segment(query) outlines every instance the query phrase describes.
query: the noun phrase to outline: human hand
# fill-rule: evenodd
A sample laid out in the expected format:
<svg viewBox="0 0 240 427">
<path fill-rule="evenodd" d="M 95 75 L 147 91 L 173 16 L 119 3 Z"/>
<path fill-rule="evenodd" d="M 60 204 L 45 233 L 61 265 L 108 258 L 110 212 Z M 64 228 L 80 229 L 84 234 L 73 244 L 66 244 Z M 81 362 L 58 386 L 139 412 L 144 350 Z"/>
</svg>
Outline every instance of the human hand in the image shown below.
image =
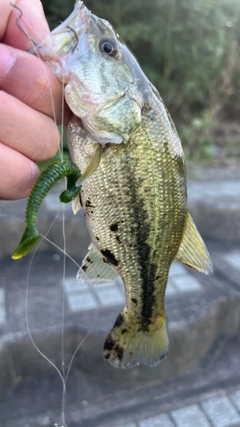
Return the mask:
<svg viewBox="0 0 240 427">
<path fill-rule="evenodd" d="M 10 5 L 10 0 L 0 0 L 0 135 L 0 199 L 20 199 L 28 196 L 39 174 L 39 167 L 33 162 L 46 160 L 54 156 L 58 149 L 60 137 L 55 120 L 54 113 L 59 124 L 61 120 L 62 85 L 45 64 L 38 58 L 26 52 L 32 45 L 30 41 L 17 25 L 16 20 L 19 15 L 18 11 Z M 39 42 L 47 35 L 49 31 L 40 0 L 19 0 L 16 5 L 22 10 L 23 16 L 21 22 L 33 39 Z M 52 92 L 52 100 L 50 93 L 50 87 Z"/>
</svg>

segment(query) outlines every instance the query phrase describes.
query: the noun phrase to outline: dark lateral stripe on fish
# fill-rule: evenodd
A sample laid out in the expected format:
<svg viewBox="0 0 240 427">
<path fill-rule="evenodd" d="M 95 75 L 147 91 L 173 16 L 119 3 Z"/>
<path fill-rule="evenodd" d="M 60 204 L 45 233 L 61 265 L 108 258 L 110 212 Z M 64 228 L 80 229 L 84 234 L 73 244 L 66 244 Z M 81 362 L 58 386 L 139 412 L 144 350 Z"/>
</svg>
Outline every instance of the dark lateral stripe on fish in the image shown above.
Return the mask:
<svg viewBox="0 0 240 427">
<path fill-rule="evenodd" d="M 140 269 L 140 274 L 142 281 L 141 309 L 142 325 L 147 328 L 151 322 L 152 313 L 156 302 L 154 291 L 155 289 L 154 284 L 157 266 L 151 263 L 151 248 L 147 242 L 150 232 L 150 227 L 147 214 L 143 207 L 144 203 L 143 199 L 139 197 L 139 191 L 138 193 L 139 184 L 134 181 L 134 174 L 130 174 L 129 177 L 132 189 L 129 193 L 129 197 L 131 201 L 131 204 L 134 210 L 135 234 L 136 234 L 138 257 Z M 131 170 L 130 166 L 128 170 Z"/>
</svg>

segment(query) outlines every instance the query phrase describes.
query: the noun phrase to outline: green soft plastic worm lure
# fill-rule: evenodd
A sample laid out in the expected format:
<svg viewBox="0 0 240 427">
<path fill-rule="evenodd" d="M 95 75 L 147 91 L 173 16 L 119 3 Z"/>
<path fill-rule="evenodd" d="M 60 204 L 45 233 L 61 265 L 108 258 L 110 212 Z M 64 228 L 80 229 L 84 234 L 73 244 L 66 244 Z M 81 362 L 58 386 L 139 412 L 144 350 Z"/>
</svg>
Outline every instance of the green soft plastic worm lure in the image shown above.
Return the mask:
<svg viewBox="0 0 240 427">
<path fill-rule="evenodd" d="M 26 255 L 34 246 L 41 236 L 36 226 L 37 215 L 42 202 L 49 191 L 60 179 L 67 177 L 67 189 L 60 194 L 60 201 L 64 203 L 68 203 L 76 198 L 81 190 L 81 186 L 76 184 L 81 176 L 81 172 L 76 164 L 69 160 L 61 161 L 60 159 L 52 162 L 49 166 L 41 175 L 37 181 L 28 200 L 26 212 L 26 228 L 18 247 L 12 255 L 12 259 L 16 260 Z"/>
</svg>

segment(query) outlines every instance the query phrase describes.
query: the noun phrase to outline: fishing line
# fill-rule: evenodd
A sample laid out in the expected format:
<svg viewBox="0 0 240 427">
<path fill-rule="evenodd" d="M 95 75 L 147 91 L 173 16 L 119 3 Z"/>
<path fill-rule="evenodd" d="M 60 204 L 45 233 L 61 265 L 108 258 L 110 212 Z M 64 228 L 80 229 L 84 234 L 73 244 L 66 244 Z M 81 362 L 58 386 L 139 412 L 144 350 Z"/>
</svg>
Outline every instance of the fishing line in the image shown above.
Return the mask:
<svg viewBox="0 0 240 427">
<path fill-rule="evenodd" d="M 73 353 L 72 357 L 70 361 L 68 369 L 67 368 L 65 383 L 67 384 L 68 379 L 71 368 L 76 355 L 79 349 L 94 329 L 98 315 L 98 308 L 96 308 L 95 311 L 94 318 L 91 326 L 89 330 L 85 336 L 80 342 Z M 64 250 L 61 248 L 56 244 L 45 236 L 42 235 L 43 238 L 55 247 L 61 252 L 64 254 Z M 88 285 L 91 291 L 96 303 L 96 307 L 98 307 L 98 301 L 96 293 L 94 286 Z M 80 264 L 76 263 L 78 262 L 66 252 L 65 253 L 66 257 L 70 259 L 78 268 L 79 269 L 80 268 Z"/>
<path fill-rule="evenodd" d="M 67 392 L 66 387 L 69 376 L 74 360 L 79 349 L 94 329 L 98 315 L 98 308 L 95 308 L 95 315 L 91 326 L 84 337 L 77 346 L 71 358 L 67 371 L 65 365 L 65 338 L 64 331 L 66 294 L 63 286 L 62 291 L 62 316 L 61 333 L 62 337 L 61 350 L 61 363 L 62 372 L 58 368 L 38 347 L 34 340 L 30 329 L 28 308 L 29 306 L 29 294 L 30 274 L 34 258 L 43 240 L 48 241 L 53 246 L 57 248 L 64 255 L 63 264 L 63 285 L 66 277 L 66 256 L 79 268 L 80 268 L 79 264 L 67 253 L 66 248 L 65 214 L 65 205 L 62 206 L 62 225 L 63 249 L 47 238 L 47 235 L 57 219 L 59 214 L 58 213 L 45 235 L 41 235 L 42 239 L 37 246 L 30 261 L 27 274 L 26 293 L 26 322 L 28 334 L 33 345 L 36 350 L 57 372 L 61 380 L 63 389 L 62 392 L 62 406 L 61 417 L 63 425 L 62 427 L 68 427 L 65 418 L 65 413 L 67 397 Z M 32 49 L 37 57 L 41 59 L 36 47 L 37 44 L 34 39 L 30 36 L 23 23 L 19 23 L 23 18 L 23 12 L 19 7 L 12 3 L 9 4 L 19 12 L 16 23 L 20 29 L 28 38 L 32 44 Z M 61 117 L 62 125 L 60 129 L 60 145 L 58 150 L 59 152 L 60 158 L 63 162 L 64 142 L 64 132 L 63 128 L 64 120 L 64 105 L 65 101 L 64 96 L 64 82 L 63 80 L 62 101 L 62 108 Z M 57 124 L 55 107 L 54 105 L 53 92 L 51 88 L 50 81 L 44 66 L 43 71 L 47 80 L 51 103 L 54 122 Z M 69 28 L 74 34 L 76 42 L 72 49 L 73 53 L 78 44 L 78 35 L 70 26 Z M 96 307 L 98 307 L 98 302 L 95 289 L 94 287 L 89 285 L 89 287 L 92 293 L 96 303 Z M 28 24 L 29 27 L 33 33 L 37 34 L 34 28 Z M 65 188 L 66 186 L 66 178 L 65 180 Z"/>
<path fill-rule="evenodd" d="M 37 45 L 37 44 L 33 38 L 32 38 L 24 27 L 20 22 L 23 16 L 23 12 L 22 11 L 17 5 L 10 2 L 9 4 L 14 8 L 18 10 L 19 11 L 19 15 L 16 21 L 16 24 L 19 28 L 26 36 L 31 42 L 33 45 Z"/>
<path fill-rule="evenodd" d="M 79 269 L 80 266 L 66 251 L 50 240 L 47 236 L 57 219 L 60 213 L 58 213 L 44 236 L 41 233 L 42 240 L 40 241 L 35 249 L 30 261 L 27 274 L 26 291 L 26 324 L 27 330 L 30 340 L 32 344 L 36 350 L 55 370 L 58 374 L 61 380 L 63 388 L 62 397 L 62 410 L 61 414 L 63 426 L 61 427 L 68 427 L 65 417 L 65 411 L 67 396 L 67 390 L 66 388 L 68 379 L 73 362 L 78 351 L 93 330 L 95 326 L 98 314 L 98 309 L 95 309 L 95 313 L 93 321 L 91 326 L 86 335 L 82 339 L 79 343 L 72 355 L 66 374 L 65 373 L 65 356 L 64 359 L 64 369 L 62 374 L 59 368 L 39 349 L 33 337 L 31 331 L 29 320 L 29 293 L 30 275 L 34 259 L 37 252 L 41 244 L 45 240 L 60 251 L 65 257 L 65 263 L 67 256 Z M 96 293 L 94 287 L 89 286 L 97 304 L 97 300 Z"/>
<path fill-rule="evenodd" d="M 95 309 L 94 319 L 91 326 L 86 334 L 79 343 L 74 351 L 72 356 L 66 373 L 65 372 L 65 356 L 64 359 L 64 369 L 62 374 L 60 369 L 43 353 L 37 345 L 32 335 L 30 326 L 29 317 L 29 301 L 30 275 L 34 259 L 37 252 L 40 246 L 44 240 L 50 243 L 54 247 L 58 249 L 65 257 L 65 264 L 67 256 L 79 269 L 80 266 L 75 259 L 68 254 L 65 249 L 63 249 L 53 242 L 47 236 L 57 219 L 60 213 L 58 213 L 44 236 L 41 233 L 42 240 L 38 244 L 35 249 L 30 261 L 27 274 L 26 287 L 26 324 L 27 330 L 30 340 L 32 344 L 36 350 L 55 370 L 58 374 L 61 380 L 63 389 L 62 396 L 62 412 L 61 414 L 63 426 L 61 427 L 68 427 L 65 418 L 65 412 L 67 396 L 67 383 L 72 366 L 77 353 L 80 348 L 92 332 L 96 324 L 97 319 L 98 315 L 98 308 Z M 89 289 L 90 288 L 95 300 L 96 306 L 98 306 L 98 302 L 94 286 L 89 285 Z M 65 269 L 64 272 L 65 275 Z"/>
<path fill-rule="evenodd" d="M 32 258 L 29 265 L 26 288 L 26 318 L 27 330 L 31 341 L 33 345 L 42 357 L 52 365 L 59 375 L 63 385 L 62 400 L 62 413 L 61 415 L 64 426 L 67 427 L 65 420 L 66 391 L 65 378 L 65 368 L 64 345 L 64 331 L 65 309 L 65 293 L 63 287 L 63 291 L 62 316 L 62 374 L 54 363 L 43 354 L 34 341 L 31 333 L 29 325 L 28 312 L 28 302 L 29 280 L 32 263 L 35 255 L 42 241 L 41 241 L 35 250 Z M 20 21 L 23 17 L 23 12 L 19 7 L 12 3 L 10 3 L 13 8 L 18 10 L 19 14 L 17 18 L 16 23 L 20 29 L 28 38 L 32 44 L 33 50 L 38 58 L 41 59 L 36 47 L 37 43 L 33 40 L 24 26 Z M 49 91 L 53 116 L 53 120 L 57 126 L 56 113 L 54 103 L 53 94 L 49 78 L 46 71 L 45 67 L 43 67 L 43 71 L 47 80 Z M 65 224 L 65 207 L 63 204 L 62 208 L 63 216 L 63 233 L 64 249 L 64 253 L 66 253 L 66 247 Z M 60 134 L 61 134 L 60 141 L 60 145 L 58 150 L 61 160 L 63 160 L 63 127 L 61 127 Z M 62 99 L 62 124 L 64 117 L 64 92 L 63 90 Z M 64 257 L 63 266 L 63 282 L 65 278 L 66 260 Z M 58 214 L 50 227 L 46 235 L 47 235 L 58 216 Z M 33 27 L 29 25 L 32 31 L 36 33 Z M 65 188 L 66 186 L 66 178 L 65 180 Z"/>
<path fill-rule="evenodd" d="M 68 427 L 65 418 L 65 413 L 67 397 L 67 384 L 70 372 L 76 355 L 80 348 L 93 331 L 96 324 L 97 319 L 98 315 L 98 308 L 94 309 L 94 318 L 92 324 L 84 337 L 79 343 L 76 348 L 70 360 L 68 368 L 65 374 L 65 356 L 63 360 L 64 362 L 64 369 L 62 374 L 54 364 L 50 361 L 51 363 L 59 374 L 63 384 L 62 401 L 62 420 L 64 427 Z M 55 247 L 61 252 L 63 253 L 66 264 L 66 257 L 70 259 L 77 267 L 79 270 L 80 266 L 76 260 L 67 253 L 66 250 L 61 248 L 47 237 L 49 230 L 45 235 L 41 235 L 43 239 L 50 243 Z M 96 307 L 98 307 L 98 303 L 96 292 L 94 286 L 89 286 L 96 303 Z M 62 341 L 64 344 L 64 329 L 61 330 L 63 331 Z M 65 296 L 64 287 L 63 285 L 64 299 L 64 307 L 65 305 Z M 36 251 L 42 242 L 40 242 L 37 247 L 34 254 L 35 256 Z M 50 360 L 45 356 L 39 351 L 40 354 L 43 355 L 46 360 Z M 39 350 L 35 343 L 34 347 Z M 63 314 L 65 315 L 65 310 L 63 310 Z M 64 321 L 62 324 L 64 328 Z M 64 355 L 64 349 L 63 351 L 63 357 Z M 65 269 L 64 272 L 65 275 Z"/>
<path fill-rule="evenodd" d="M 90 335 L 94 329 L 98 316 L 98 308 L 97 308 L 93 311 L 95 311 L 94 318 L 91 326 L 89 330 L 85 336 L 80 342 L 76 348 L 74 352 L 70 361 L 66 376 L 65 382 L 67 386 L 67 383 L 68 379 L 72 365 L 78 351 L 83 344 Z M 98 307 L 98 300 L 96 294 L 96 292 L 94 286 L 92 286 L 88 285 L 91 290 L 94 297 L 96 303 L 96 307 Z"/>
<path fill-rule="evenodd" d="M 87 338 L 91 333 L 95 326 L 98 314 L 98 309 L 95 310 L 95 315 L 91 326 L 89 330 L 85 336 L 80 342 L 73 353 L 66 374 L 65 367 L 65 336 L 64 332 L 65 318 L 65 311 L 66 295 L 65 290 L 63 285 L 62 289 L 62 340 L 61 347 L 62 369 L 62 374 L 65 384 L 62 393 L 62 419 L 65 423 L 65 414 L 67 398 L 67 391 L 66 387 L 68 378 L 70 373 L 73 362 L 78 351 Z M 65 205 L 63 205 L 63 211 L 62 231 L 64 247 L 62 251 L 58 246 L 54 244 L 58 249 L 60 249 L 64 256 L 63 263 L 63 284 L 64 284 L 66 277 L 66 257 L 70 258 L 80 269 L 80 266 L 67 253 L 66 248 L 66 242 L 65 219 Z M 61 123 L 62 123 L 61 130 L 61 148 L 60 153 L 61 159 L 63 162 L 64 142 L 64 132 L 63 128 L 64 120 L 64 105 L 65 101 L 64 94 L 64 88 L 65 84 L 63 75 L 62 80 L 62 100 Z M 70 27 L 68 28 L 73 32 L 76 39 L 76 43 L 72 50 L 73 51 L 77 48 L 78 42 L 78 36 L 76 32 Z M 92 288 L 92 293 L 96 302 L 97 302 L 96 294 L 94 288 Z M 65 187 L 66 189 L 67 181 L 65 177 Z"/>
<path fill-rule="evenodd" d="M 63 206 L 62 226 L 63 240 L 64 244 L 63 255 L 64 256 L 63 261 L 63 266 L 62 287 L 62 314 L 61 335 L 61 347 L 62 369 L 62 373 L 64 380 L 65 386 L 62 391 L 62 418 L 65 419 L 65 412 L 67 395 L 66 392 L 66 384 L 65 377 L 66 379 L 65 368 L 65 336 L 64 332 L 65 318 L 65 311 L 66 295 L 64 287 L 64 283 L 66 278 L 66 244 L 65 223 L 65 206 Z"/>
<path fill-rule="evenodd" d="M 62 288 L 62 311 L 61 334 L 61 355 L 62 369 L 62 373 L 64 380 L 65 386 L 62 391 L 62 420 L 66 421 L 65 420 L 65 414 L 67 395 L 66 391 L 65 372 L 65 336 L 64 332 L 65 318 L 65 311 L 66 295 L 64 287 L 64 283 L 66 278 L 66 243 L 65 220 L 65 206 L 63 203 L 62 210 L 62 226 L 63 246 L 64 244 L 63 253 L 63 265 Z M 60 153 L 62 163 L 63 161 L 63 152 L 64 146 L 63 148 L 64 138 L 63 126 L 64 120 L 64 77 L 62 84 L 61 119 L 61 124 L 62 122 L 61 131 L 61 148 Z M 67 181 L 65 177 L 65 189 L 67 185 Z"/>
<path fill-rule="evenodd" d="M 4 217 L 9 218 L 16 220 L 18 220 L 20 222 L 21 220 L 22 219 L 16 216 L 2 213 L 0 213 L 0 217 Z M 3 205 L 4 201 L 0 200 L 1 204 L 1 209 L 2 211 L 2 207 L 5 205 Z"/>
<path fill-rule="evenodd" d="M 17 14 L 17 10 L 20 14 L 16 20 L 16 24 L 20 29 L 26 36 L 30 41 L 32 44 L 32 48 L 36 56 L 41 60 L 40 56 L 36 48 L 37 44 L 32 38 L 29 34 L 25 27 L 23 21 L 20 25 L 20 20 L 24 21 L 23 14 L 22 10 L 17 6 L 14 4 L 10 2 L 9 4 L 15 9 L 13 11 Z M 53 96 L 53 90 L 52 92 L 50 81 L 46 71 L 45 67 L 43 67 L 43 71 L 46 78 L 49 90 L 51 103 L 52 111 L 53 115 L 53 119 L 56 125 L 57 125 L 56 115 Z M 28 22 L 28 25 L 32 32 L 35 33 L 38 38 L 41 39 L 41 38 L 36 31 L 34 27 L 32 27 Z M 16 8 L 17 9 L 16 13 L 15 11 Z"/>
<path fill-rule="evenodd" d="M 66 392 L 66 387 L 64 378 L 61 372 L 55 364 L 41 351 L 35 342 L 32 335 L 30 327 L 29 318 L 29 309 L 28 311 L 29 303 L 29 293 L 30 275 L 33 262 L 33 261 L 38 250 L 45 237 L 46 237 L 49 232 L 57 219 L 59 215 L 59 213 L 58 213 L 55 218 L 53 222 L 50 226 L 45 236 L 42 236 L 42 240 L 40 241 L 35 249 L 30 261 L 27 274 L 26 289 L 26 325 L 28 334 L 31 342 L 34 347 L 39 354 L 55 369 L 59 376 L 61 380 L 63 388 Z M 66 423 L 65 422 L 65 417 L 62 417 L 63 427 L 68 427 Z"/>
<path fill-rule="evenodd" d="M 42 235 L 41 233 L 41 237 L 48 242 L 57 249 L 61 252 L 66 255 L 66 257 L 70 259 L 78 268 L 80 268 L 80 264 L 78 264 L 76 260 L 70 256 L 67 252 L 64 252 L 64 249 L 63 249 L 47 237 L 47 235 Z"/>
</svg>

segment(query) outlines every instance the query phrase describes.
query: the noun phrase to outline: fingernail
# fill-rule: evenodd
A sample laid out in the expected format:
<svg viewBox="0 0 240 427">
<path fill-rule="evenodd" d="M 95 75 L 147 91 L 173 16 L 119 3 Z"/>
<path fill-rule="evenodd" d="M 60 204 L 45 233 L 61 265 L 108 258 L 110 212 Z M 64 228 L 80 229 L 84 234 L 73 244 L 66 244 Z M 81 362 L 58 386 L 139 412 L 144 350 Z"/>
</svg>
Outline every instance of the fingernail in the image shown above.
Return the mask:
<svg viewBox="0 0 240 427">
<path fill-rule="evenodd" d="M 6 76 L 14 64 L 16 60 L 16 59 L 15 55 L 10 52 L 6 46 L 2 45 L 0 45 L 0 78 L 2 78 Z"/>
</svg>

